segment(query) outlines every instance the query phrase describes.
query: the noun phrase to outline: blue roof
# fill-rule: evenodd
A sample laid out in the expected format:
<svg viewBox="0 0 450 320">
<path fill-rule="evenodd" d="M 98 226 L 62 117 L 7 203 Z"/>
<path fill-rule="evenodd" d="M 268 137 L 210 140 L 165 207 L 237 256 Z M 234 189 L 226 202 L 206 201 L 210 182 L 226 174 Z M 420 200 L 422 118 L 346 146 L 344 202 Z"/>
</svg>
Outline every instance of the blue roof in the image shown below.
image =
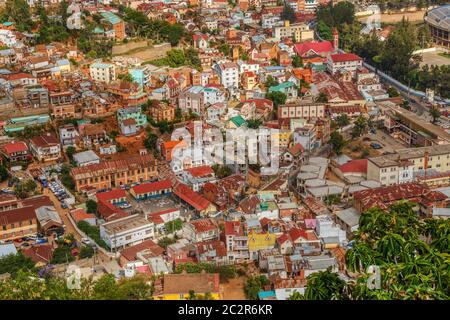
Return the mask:
<svg viewBox="0 0 450 320">
<path fill-rule="evenodd" d="M 59 65 L 68 65 L 70 64 L 69 60 L 65 59 L 60 59 L 62 60 L 58 60 L 57 63 Z"/>
<path fill-rule="evenodd" d="M 6 26 L 10 26 L 14 24 L 14 22 L 3 22 L 2 25 Z"/>
<path fill-rule="evenodd" d="M 120 23 L 122 21 L 118 16 L 111 12 L 102 12 L 101 14 L 109 23 L 114 24 Z"/>
<path fill-rule="evenodd" d="M 275 291 L 271 290 L 272 291 L 261 291 L 258 293 L 258 297 L 259 299 L 263 299 L 271 297 L 275 297 L 276 296 Z"/>
</svg>

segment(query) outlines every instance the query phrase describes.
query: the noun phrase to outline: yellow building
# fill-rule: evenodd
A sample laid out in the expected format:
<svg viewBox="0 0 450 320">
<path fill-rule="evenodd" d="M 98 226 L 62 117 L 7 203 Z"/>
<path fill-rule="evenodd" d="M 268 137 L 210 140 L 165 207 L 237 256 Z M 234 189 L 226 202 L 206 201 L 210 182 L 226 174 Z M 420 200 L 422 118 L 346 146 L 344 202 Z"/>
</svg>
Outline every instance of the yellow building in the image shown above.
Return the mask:
<svg viewBox="0 0 450 320">
<path fill-rule="evenodd" d="M 190 298 L 191 292 L 198 296 L 203 296 L 208 295 L 210 299 L 219 300 L 221 299 L 219 273 L 210 274 L 203 271 L 202 273 L 191 273 L 189 274 L 184 272 L 180 274 L 165 274 L 161 282 L 159 283 L 155 283 L 155 293 L 154 295 L 155 299 L 164 300 L 187 300 Z"/>
<path fill-rule="evenodd" d="M 276 241 L 277 236 L 275 234 L 267 233 L 253 233 L 253 232 L 248 234 L 248 244 L 249 252 L 256 252 L 260 250 L 269 249 L 274 248 Z"/>
<path fill-rule="evenodd" d="M 279 141 L 279 149 L 281 150 L 286 149 L 288 148 L 292 132 L 289 130 L 279 130 L 278 133 L 274 134 L 276 139 L 277 137 Z"/>
</svg>

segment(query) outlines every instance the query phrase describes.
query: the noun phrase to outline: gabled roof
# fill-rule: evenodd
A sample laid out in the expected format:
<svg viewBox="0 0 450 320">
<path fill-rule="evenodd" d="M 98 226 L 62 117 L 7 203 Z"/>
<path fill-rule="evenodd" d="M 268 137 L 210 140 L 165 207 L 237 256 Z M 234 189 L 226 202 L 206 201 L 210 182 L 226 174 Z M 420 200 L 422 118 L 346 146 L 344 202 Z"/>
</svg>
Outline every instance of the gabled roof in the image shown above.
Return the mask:
<svg viewBox="0 0 450 320">
<path fill-rule="evenodd" d="M 310 41 L 308 42 L 298 43 L 294 45 L 294 49 L 297 54 L 301 56 L 310 51 L 314 51 L 317 54 L 332 52 L 334 49 L 333 45 L 331 41 L 326 41 L 320 42 Z"/>
<path fill-rule="evenodd" d="M 20 152 L 28 151 L 28 147 L 25 142 L 19 141 L 18 142 L 14 142 L 8 143 L 4 145 L 3 146 L 4 151 L 9 154 Z"/>
<path fill-rule="evenodd" d="M 175 194 L 184 201 L 186 202 L 197 210 L 202 211 L 206 209 L 210 206 L 210 202 L 199 194 L 194 191 L 188 186 L 185 184 L 181 183 L 176 187 L 175 192 Z"/>
<path fill-rule="evenodd" d="M 339 169 L 344 173 L 367 173 L 367 168 L 368 160 L 366 159 L 358 159 L 356 160 L 352 160 L 340 166 Z"/>
<path fill-rule="evenodd" d="M 98 201 L 108 201 L 108 202 L 112 200 L 122 198 L 126 198 L 126 194 L 125 190 L 118 188 L 110 191 L 109 191 L 98 193 L 96 195 Z"/>
<path fill-rule="evenodd" d="M 340 54 L 334 54 L 330 55 L 331 60 L 334 62 L 342 62 L 349 61 L 362 60 L 362 58 L 355 54 L 351 53 L 342 53 Z"/>
<path fill-rule="evenodd" d="M 147 193 L 161 190 L 170 189 L 172 188 L 172 184 L 170 180 L 166 179 L 168 180 L 164 180 L 155 182 L 145 183 L 132 187 L 133 192 L 136 194 L 143 194 Z"/>
</svg>

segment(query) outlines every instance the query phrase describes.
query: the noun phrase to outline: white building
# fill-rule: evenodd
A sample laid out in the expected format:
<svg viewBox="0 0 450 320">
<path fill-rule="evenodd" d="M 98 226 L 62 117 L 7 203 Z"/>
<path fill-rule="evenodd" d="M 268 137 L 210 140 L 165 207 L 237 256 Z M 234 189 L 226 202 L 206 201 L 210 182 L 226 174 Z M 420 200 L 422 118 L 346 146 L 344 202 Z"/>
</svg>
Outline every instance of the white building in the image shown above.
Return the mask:
<svg viewBox="0 0 450 320">
<path fill-rule="evenodd" d="M 139 244 L 145 240 L 154 238 L 154 224 L 148 221 L 140 215 L 136 214 L 105 223 L 100 226 L 100 236 L 107 244 L 110 249 L 114 250 L 118 248 L 123 248 L 127 246 Z"/>
<path fill-rule="evenodd" d="M 90 65 L 90 75 L 93 80 L 99 82 L 109 83 L 116 80 L 115 66 L 113 64 L 105 63 L 99 63 L 97 62 Z"/>
<path fill-rule="evenodd" d="M 281 19 L 279 15 L 269 14 L 264 14 L 261 16 L 261 20 L 262 28 L 269 29 L 279 25 L 283 23 L 282 22 Z"/>
<path fill-rule="evenodd" d="M 215 71 L 219 76 L 221 83 L 225 88 L 229 89 L 234 88 L 238 88 L 239 86 L 239 67 L 236 63 L 230 62 L 225 62 L 223 63 L 218 63 L 213 66 L 213 68 Z"/>
<path fill-rule="evenodd" d="M 237 63 L 239 67 L 239 73 L 241 74 L 245 72 L 253 72 L 257 74 L 259 71 L 260 65 L 256 63 L 253 63 L 246 61 L 239 60 Z"/>
<path fill-rule="evenodd" d="M 0 42 L 1 42 L 8 47 L 14 47 L 16 44 L 17 46 L 17 41 L 16 37 L 12 31 L 11 30 L 1 29 L 0 30 Z"/>
<path fill-rule="evenodd" d="M 357 55 L 350 53 L 340 53 L 338 54 L 333 54 L 329 55 L 327 62 L 327 69 L 330 73 L 334 75 L 337 71 L 349 71 L 354 74 L 358 68 L 362 68 L 362 62 L 363 62 L 362 58 Z"/>
<path fill-rule="evenodd" d="M 100 158 L 95 152 L 91 150 L 87 150 L 87 151 L 80 152 L 73 155 L 73 158 L 79 168 L 80 167 L 85 166 L 93 164 L 99 164 L 100 162 Z"/>
</svg>

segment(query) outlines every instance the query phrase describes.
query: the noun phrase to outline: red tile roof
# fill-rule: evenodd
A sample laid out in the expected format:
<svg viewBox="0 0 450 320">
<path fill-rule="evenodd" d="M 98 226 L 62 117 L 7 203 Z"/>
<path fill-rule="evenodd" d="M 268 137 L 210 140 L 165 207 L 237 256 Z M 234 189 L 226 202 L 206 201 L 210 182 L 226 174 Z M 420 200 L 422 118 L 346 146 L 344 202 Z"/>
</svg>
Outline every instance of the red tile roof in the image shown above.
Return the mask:
<svg viewBox="0 0 450 320">
<path fill-rule="evenodd" d="M 243 229 L 241 226 L 241 225 L 240 221 L 225 221 L 224 232 L 225 236 L 231 235 L 236 236 L 243 236 L 244 234 Z"/>
<path fill-rule="evenodd" d="M 210 202 L 199 194 L 193 191 L 190 187 L 185 184 L 180 183 L 176 188 L 175 190 L 175 194 L 184 201 L 186 202 L 197 210 L 202 211 L 208 208 L 210 204 Z"/>
<path fill-rule="evenodd" d="M 215 174 L 214 173 L 214 171 L 211 166 L 205 165 L 203 166 L 195 167 L 187 169 L 186 171 L 187 171 L 194 177 L 202 177 Z"/>
<path fill-rule="evenodd" d="M 102 192 L 96 194 L 97 200 L 100 201 L 105 201 L 109 202 L 115 199 L 126 198 L 126 194 L 125 190 L 118 188 L 110 191 Z"/>
<path fill-rule="evenodd" d="M 217 226 L 213 220 L 208 218 L 203 218 L 205 219 L 201 219 L 190 221 L 189 223 L 194 229 L 196 232 L 201 233 L 217 229 Z"/>
<path fill-rule="evenodd" d="M 339 169 L 344 173 L 367 173 L 368 160 L 366 159 L 360 159 L 356 160 L 352 160 L 340 166 Z"/>
<path fill-rule="evenodd" d="M 54 145 L 59 143 L 55 136 L 52 134 L 48 133 L 30 139 L 30 142 L 34 144 L 35 146 L 40 147 L 45 147 Z"/>
<path fill-rule="evenodd" d="M 298 43 L 294 45 L 294 49 L 297 54 L 301 56 L 302 56 L 309 51 L 313 51 L 317 54 L 332 52 L 334 49 L 333 45 L 331 41 L 325 41 L 321 42 L 309 41 L 311 42 Z"/>
<path fill-rule="evenodd" d="M 145 250 L 149 250 L 152 254 L 155 257 L 160 256 L 164 253 L 164 249 L 157 244 L 151 240 L 147 240 L 139 244 L 129 247 L 125 249 L 121 252 L 121 255 L 129 261 L 132 261 L 137 260 L 137 254 Z"/>
<path fill-rule="evenodd" d="M 25 142 L 19 141 L 15 142 L 13 142 L 3 145 L 3 149 L 4 149 L 6 153 L 11 154 L 18 152 L 21 152 L 28 151 L 28 147 Z"/>
<path fill-rule="evenodd" d="M 343 53 L 341 54 L 334 54 L 330 55 L 332 61 L 335 62 L 342 62 L 349 61 L 362 60 L 362 58 L 355 54 L 351 53 Z"/>
<path fill-rule="evenodd" d="M 145 183 L 132 187 L 133 192 L 136 194 L 143 194 L 161 190 L 170 189 L 172 188 L 172 184 L 170 180 L 166 179 L 168 180 L 164 180 L 155 182 Z"/>
<path fill-rule="evenodd" d="M 27 222 L 32 219 L 36 220 L 36 216 L 35 209 L 33 206 L 25 206 L 27 207 L 23 207 L 5 211 L 1 212 L 0 213 L 0 225 L 8 225 L 19 222 Z"/>
<path fill-rule="evenodd" d="M 26 249 L 22 250 L 23 255 L 30 258 L 35 263 L 43 263 L 48 264 L 51 260 L 53 256 L 53 249 L 52 245 L 48 244 L 47 245 L 43 245 L 31 247 Z"/>
</svg>

